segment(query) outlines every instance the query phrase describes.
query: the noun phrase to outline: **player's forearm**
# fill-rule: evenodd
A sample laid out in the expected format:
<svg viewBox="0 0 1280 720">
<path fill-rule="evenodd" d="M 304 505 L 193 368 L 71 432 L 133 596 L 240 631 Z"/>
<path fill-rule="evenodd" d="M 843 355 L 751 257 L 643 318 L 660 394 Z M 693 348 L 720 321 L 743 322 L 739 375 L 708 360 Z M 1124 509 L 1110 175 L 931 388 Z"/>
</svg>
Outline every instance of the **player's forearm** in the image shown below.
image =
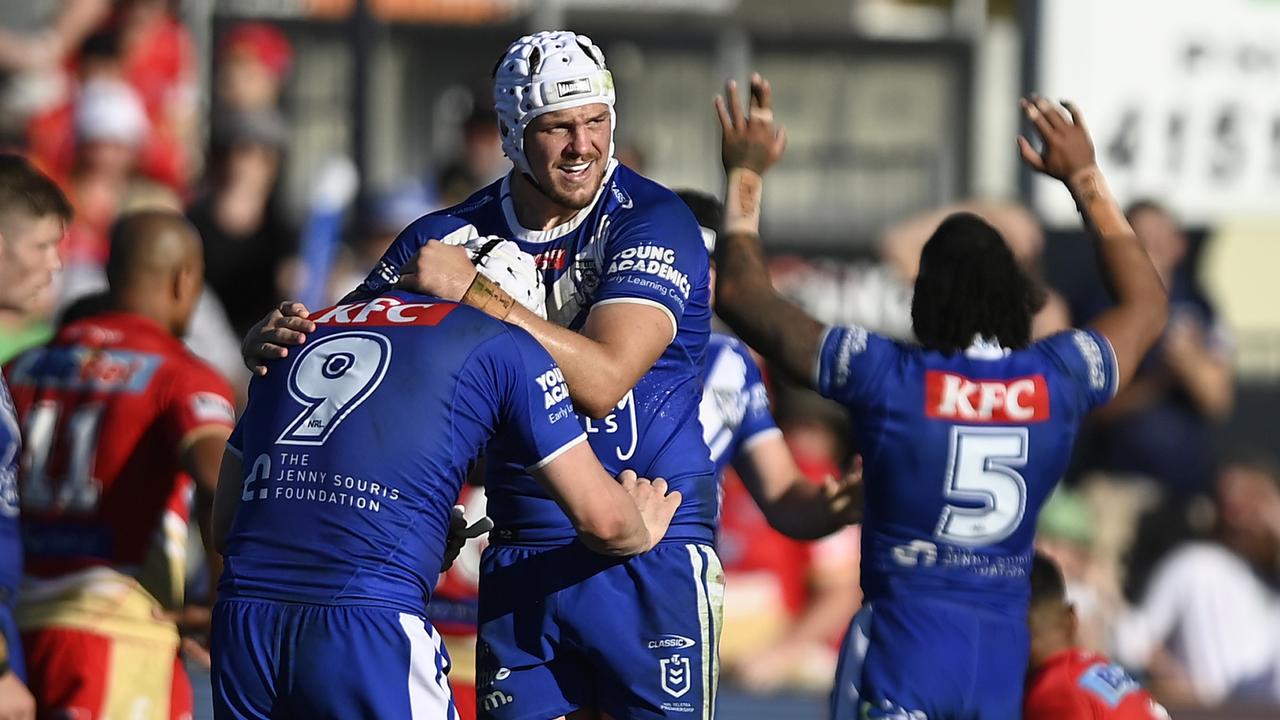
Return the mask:
<svg viewBox="0 0 1280 720">
<path fill-rule="evenodd" d="M 814 368 L 823 331 L 823 326 L 797 306 L 777 293 L 768 277 L 758 236 L 740 232 L 726 234 L 717 247 L 716 312 L 749 345 L 762 354 L 772 366 L 779 368 L 797 382 L 812 387 Z"/>
<path fill-rule="evenodd" d="M 601 495 L 599 508 L 589 515 L 575 520 L 575 526 L 580 539 L 587 548 L 597 553 L 614 556 L 629 556 L 646 551 L 651 545 L 649 532 L 640 513 L 631 497 L 619 486 L 614 484 L 611 489 Z"/>
<path fill-rule="evenodd" d="M 563 327 L 556 325 L 517 305 L 511 311 L 506 320 L 530 333 L 549 353 L 563 372 L 571 397 L 579 411 L 593 418 L 602 418 L 608 415 L 636 381 L 619 370 L 619 363 L 605 344 Z"/>
<path fill-rule="evenodd" d="M 1092 231 L 1104 275 L 1116 297 L 1117 307 L 1135 317 L 1134 329 L 1141 331 L 1140 345 L 1148 348 L 1159 336 L 1167 321 L 1168 307 L 1166 291 L 1149 257 L 1110 191 L 1100 170 L 1093 166 L 1077 172 L 1068 183 L 1082 217 Z"/>
<path fill-rule="evenodd" d="M 821 487 L 810 482 L 802 476 L 797 476 L 786 491 L 761 508 L 771 527 L 783 534 L 798 540 L 814 540 L 827 536 L 845 526 L 844 521 L 833 514 L 829 502 Z"/>
</svg>

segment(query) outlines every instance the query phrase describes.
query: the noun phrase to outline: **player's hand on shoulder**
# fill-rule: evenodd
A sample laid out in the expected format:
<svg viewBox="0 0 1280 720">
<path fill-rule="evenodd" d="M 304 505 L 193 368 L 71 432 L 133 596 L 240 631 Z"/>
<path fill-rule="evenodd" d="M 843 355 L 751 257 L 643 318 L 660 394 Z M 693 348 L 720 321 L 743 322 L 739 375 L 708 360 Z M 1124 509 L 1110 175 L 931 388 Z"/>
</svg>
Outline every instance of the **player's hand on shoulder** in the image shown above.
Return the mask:
<svg viewBox="0 0 1280 720">
<path fill-rule="evenodd" d="M 786 144 L 785 128 L 775 124 L 773 115 L 771 87 L 767 80 L 757 73 L 752 76 L 748 104 L 744 111 L 736 82 L 731 80 L 726 83 L 726 97 L 715 96 L 714 103 L 722 129 L 722 161 L 726 171 L 735 168 L 743 168 L 762 174 L 780 159 Z"/>
<path fill-rule="evenodd" d="M 1034 95 L 1020 100 L 1020 106 L 1042 140 L 1043 147 L 1038 153 L 1026 137 L 1018 136 L 1018 143 L 1021 155 L 1028 166 L 1037 171 L 1064 182 L 1068 181 L 1078 173 L 1096 166 L 1096 158 L 1094 146 L 1083 117 L 1078 107 L 1069 102 L 1059 105 L 1039 96 Z"/>
<path fill-rule="evenodd" d="M 11 669 L 0 677 L 0 720 L 33 720 L 36 716 L 36 706 L 34 698 L 28 689 Z"/>
<path fill-rule="evenodd" d="M 649 534 L 649 544 L 646 551 L 662 540 L 682 499 L 680 491 L 668 491 L 668 485 L 665 479 L 659 478 L 651 480 L 639 477 L 632 470 L 625 470 L 618 476 L 618 480 L 636 504 Z"/>
<path fill-rule="evenodd" d="M 860 523 L 862 518 L 864 496 L 863 473 L 863 461 L 861 455 L 856 455 L 849 471 L 840 477 L 829 476 L 824 483 L 824 493 L 827 500 L 828 508 L 832 515 L 846 525 Z"/>
<path fill-rule="evenodd" d="M 267 374 L 267 361 L 287 357 L 289 347 L 303 344 L 308 333 L 314 332 L 315 324 L 309 320 L 309 311 L 302 303 L 285 301 L 252 327 L 242 342 L 242 358 L 247 368 L 257 375 L 261 376 Z"/>
<path fill-rule="evenodd" d="M 466 248 L 460 245 L 447 245 L 436 240 L 428 240 L 400 270 L 400 279 L 395 285 L 399 288 L 452 301 L 459 301 L 467 290 L 477 273 Z"/>
</svg>

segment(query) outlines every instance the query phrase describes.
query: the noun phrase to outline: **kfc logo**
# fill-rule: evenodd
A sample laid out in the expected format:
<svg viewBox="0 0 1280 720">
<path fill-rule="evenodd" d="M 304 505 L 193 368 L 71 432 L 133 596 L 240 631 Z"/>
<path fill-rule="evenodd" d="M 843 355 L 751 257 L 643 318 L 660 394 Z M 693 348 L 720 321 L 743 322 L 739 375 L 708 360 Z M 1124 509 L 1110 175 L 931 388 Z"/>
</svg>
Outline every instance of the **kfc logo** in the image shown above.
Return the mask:
<svg viewBox="0 0 1280 720">
<path fill-rule="evenodd" d="M 958 374 L 941 371 L 926 371 L 925 415 L 929 418 L 970 422 L 1013 423 L 1021 424 L 1046 421 L 1050 415 L 1050 403 L 1047 385 L 1042 375 L 1004 380 L 974 380 Z"/>
</svg>

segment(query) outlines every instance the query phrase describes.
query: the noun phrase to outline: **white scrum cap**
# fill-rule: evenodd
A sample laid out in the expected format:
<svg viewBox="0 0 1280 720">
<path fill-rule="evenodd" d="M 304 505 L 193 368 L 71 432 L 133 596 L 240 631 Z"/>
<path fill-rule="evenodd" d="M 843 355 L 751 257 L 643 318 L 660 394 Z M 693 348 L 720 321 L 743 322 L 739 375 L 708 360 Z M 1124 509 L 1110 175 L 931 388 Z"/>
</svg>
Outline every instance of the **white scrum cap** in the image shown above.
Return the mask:
<svg viewBox="0 0 1280 720">
<path fill-rule="evenodd" d="M 612 120 L 615 96 L 612 76 L 606 67 L 603 52 L 585 36 L 568 31 L 545 31 L 523 37 L 511 44 L 495 68 L 494 75 L 495 108 L 499 121 L 503 150 L 519 171 L 529 175 L 530 167 L 524 152 L 524 131 L 533 119 L 545 113 L 596 103 L 607 104 Z M 611 135 L 609 157 L 615 152 Z"/>
</svg>

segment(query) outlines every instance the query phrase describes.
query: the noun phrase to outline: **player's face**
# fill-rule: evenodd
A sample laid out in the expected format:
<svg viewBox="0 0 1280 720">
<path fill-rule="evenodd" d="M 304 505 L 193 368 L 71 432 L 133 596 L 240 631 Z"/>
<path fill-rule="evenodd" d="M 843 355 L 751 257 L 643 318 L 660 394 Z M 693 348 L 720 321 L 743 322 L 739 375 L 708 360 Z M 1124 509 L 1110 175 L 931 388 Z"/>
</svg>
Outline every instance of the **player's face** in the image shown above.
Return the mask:
<svg viewBox="0 0 1280 720">
<path fill-rule="evenodd" d="M 0 226 L 0 309 L 28 312 L 34 308 L 42 291 L 48 288 L 52 282 L 54 272 L 62 268 L 58 253 L 58 245 L 65 229 L 62 219 L 55 215 L 36 217 L 23 212 L 13 212 Z"/>
<path fill-rule="evenodd" d="M 593 200 L 602 182 L 612 134 L 612 120 L 607 104 L 596 103 L 579 107 L 547 113 L 534 119 L 526 129 L 524 149 L 533 176 L 544 193 L 557 204 L 575 210 L 587 207 Z"/>
</svg>

